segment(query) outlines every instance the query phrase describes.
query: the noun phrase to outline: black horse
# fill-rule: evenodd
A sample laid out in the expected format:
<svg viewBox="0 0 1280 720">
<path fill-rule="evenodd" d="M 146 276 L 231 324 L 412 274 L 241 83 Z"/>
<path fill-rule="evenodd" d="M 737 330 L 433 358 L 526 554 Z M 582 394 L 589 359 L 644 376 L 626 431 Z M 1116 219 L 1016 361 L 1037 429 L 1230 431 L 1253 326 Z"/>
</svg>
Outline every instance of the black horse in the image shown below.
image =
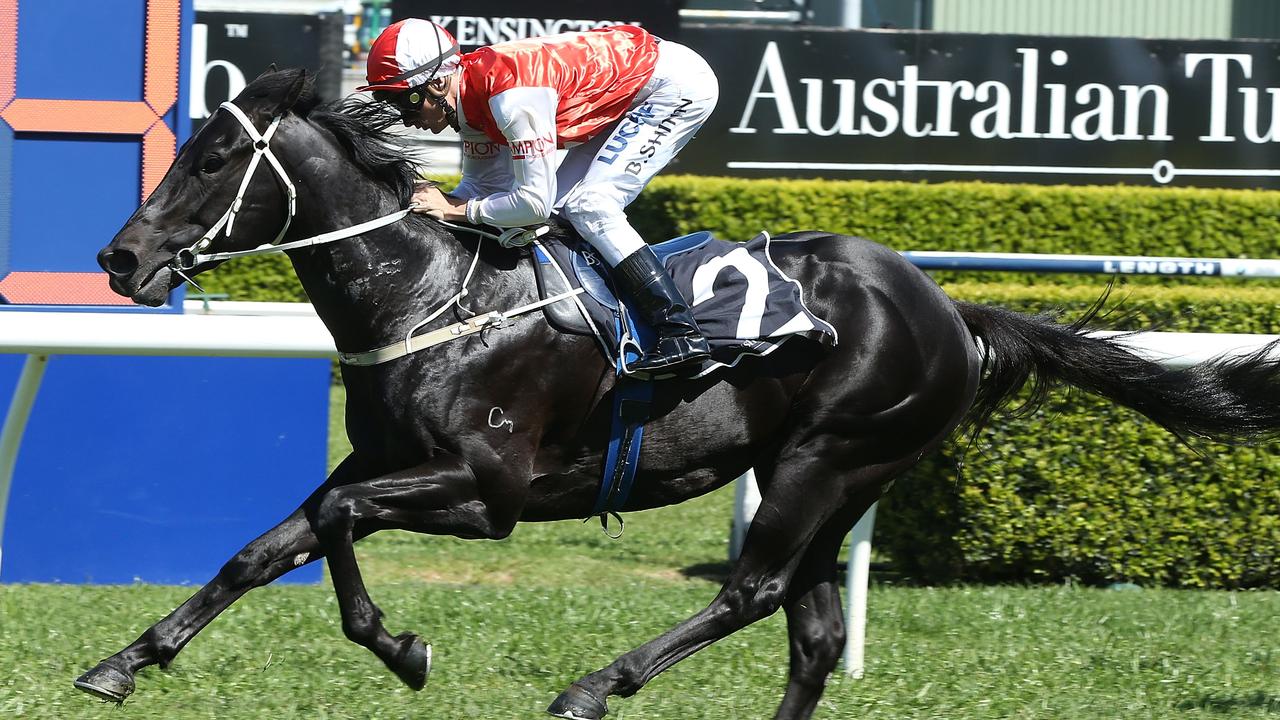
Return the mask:
<svg viewBox="0 0 1280 720">
<path fill-rule="evenodd" d="M 1270 434 L 1280 428 L 1280 368 L 1261 355 L 1170 372 L 1074 325 L 951 300 L 924 274 L 892 251 L 863 239 L 810 231 L 777 238 L 772 253 L 781 269 L 804 284 L 809 308 L 838 328 L 840 344 L 829 349 L 803 339 L 703 379 L 659 383 L 629 511 L 677 503 L 717 489 L 754 466 L 763 498 L 740 555 L 721 590 L 703 611 L 569 686 L 549 709 L 559 717 L 600 719 L 610 695 L 630 696 L 674 663 L 781 608 L 786 612 L 790 647 L 790 679 L 776 718 L 810 718 L 845 642 L 834 562 L 845 535 L 891 480 L 935 449 L 966 419 L 980 424 L 1027 382 L 1074 385 L 1135 409 L 1178 434 L 1230 439 Z M 233 556 L 213 579 L 176 610 L 76 681 L 79 688 L 117 702 L 133 691 L 135 673 L 152 664 L 168 665 L 192 637 L 247 591 L 270 582 L 305 561 L 327 558 L 347 637 L 372 651 L 409 686 L 423 688 L 430 665 L 430 649 L 414 634 L 390 636 L 362 582 L 352 543 L 370 533 L 389 528 L 473 538 L 505 538 L 517 523 L 587 517 L 598 493 L 614 372 L 592 339 L 557 333 L 535 312 L 494 329 L 380 365 L 342 368 L 352 453 L 294 513 Z M 464 303 L 472 311 L 505 310 L 538 300 L 529 254 L 447 229 L 426 216 L 411 216 L 376 231 L 331 244 L 288 251 L 297 275 L 342 352 L 357 352 L 398 342 L 424 315 L 456 294 L 475 252 L 480 257 Z M 350 227 L 408 206 L 417 168 L 357 103 L 318 106 L 303 71 L 278 71 L 259 76 L 234 101 L 259 133 L 280 118 L 270 145 L 297 186 L 298 212 L 284 240 Z M 214 226 L 235 197 L 254 145 L 235 115 L 223 109 L 186 144 L 158 188 L 98 257 L 116 293 L 156 306 L 182 281 L 175 258 Z M 214 240 L 214 251 L 253 247 L 277 235 L 288 199 L 271 171 L 259 168 L 247 188 L 232 237 Z M 489 419 L 495 407 L 513 424 L 495 428 Z M 446 314 L 424 330 L 457 321 Z"/>
</svg>

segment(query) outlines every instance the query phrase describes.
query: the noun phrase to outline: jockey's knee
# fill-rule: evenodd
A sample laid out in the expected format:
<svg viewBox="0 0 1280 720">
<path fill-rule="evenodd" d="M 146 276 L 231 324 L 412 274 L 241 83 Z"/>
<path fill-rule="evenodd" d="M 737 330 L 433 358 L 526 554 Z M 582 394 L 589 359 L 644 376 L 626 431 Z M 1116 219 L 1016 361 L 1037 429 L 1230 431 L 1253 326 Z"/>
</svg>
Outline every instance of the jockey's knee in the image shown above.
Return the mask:
<svg viewBox="0 0 1280 720">
<path fill-rule="evenodd" d="M 565 200 L 562 209 L 562 214 L 582 235 L 603 233 L 619 223 L 627 223 L 622 204 L 606 190 L 597 188 L 580 188 Z"/>
<path fill-rule="evenodd" d="M 562 214 L 588 243 L 600 253 L 610 267 L 615 266 L 623 259 L 645 245 L 644 241 L 629 223 L 620 203 L 606 192 L 589 189 L 575 194 L 563 205 Z"/>
</svg>

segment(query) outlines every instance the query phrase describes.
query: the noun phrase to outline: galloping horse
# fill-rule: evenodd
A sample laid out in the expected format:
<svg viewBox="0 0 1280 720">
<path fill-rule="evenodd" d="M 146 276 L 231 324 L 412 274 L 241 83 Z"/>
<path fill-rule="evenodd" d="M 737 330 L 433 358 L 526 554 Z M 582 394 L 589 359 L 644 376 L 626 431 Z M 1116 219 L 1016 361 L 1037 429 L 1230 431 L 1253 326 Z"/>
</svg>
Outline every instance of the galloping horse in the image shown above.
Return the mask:
<svg viewBox="0 0 1280 720">
<path fill-rule="evenodd" d="M 981 424 L 1027 382 L 1074 385 L 1135 409 L 1176 433 L 1230 439 L 1268 435 L 1280 428 L 1280 367 L 1260 355 L 1170 372 L 1114 343 L 1086 335 L 1083 327 L 949 299 L 931 279 L 892 251 L 866 240 L 818 231 L 776 237 L 772 256 L 781 270 L 804 285 L 808 306 L 840 332 L 834 349 L 803 339 L 700 379 L 658 382 L 629 511 L 681 502 L 716 489 L 753 467 L 762 491 L 761 505 L 727 581 L 706 609 L 566 688 L 548 710 L 557 717 L 599 719 L 610 695 L 631 696 L 661 672 L 698 650 L 783 608 L 789 632 L 791 674 L 776 719 L 809 719 L 846 640 L 834 568 L 843 537 L 893 479 L 936 448 L 965 420 Z M 82 676 L 75 685 L 102 698 L 121 701 L 134 690 L 134 674 L 152 664 L 168 665 L 193 636 L 250 589 L 270 582 L 303 562 L 327 559 L 347 638 L 371 650 L 411 688 L 425 686 L 431 650 L 414 633 L 391 637 L 366 591 L 353 549 L 354 541 L 385 528 L 472 538 L 506 538 L 517 522 L 588 517 L 598 492 L 615 373 L 592 338 L 560 334 L 533 313 L 494 329 L 375 365 L 342 367 L 352 452 L 295 512 L 237 553 L 208 584 L 132 643 Z M 203 249 L 228 252 L 350 228 L 407 207 L 417 168 L 359 103 L 318 106 L 304 71 L 266 72 L 212 118 L 183 148 L 160 185 L 98 256 L 114 290 L 142 304 L 159 305 L 186 276 L 218 265 Z M 297 275 L 340 351 L 350 353 L 401 343 L 431 310 L 452 302 L 470 275 L 465 304 L 478 311 L 503 310 L 539 300 L 530 256 L 412 214 L 345 240 L 287 250 Z M 426 332 L 463 318 L 456 310 L 423 326 Z M 512 426 L 495 428 L 488 418 L 496 407 Z M 220 237 L 215 230 L 232 221 L 235 232 Z M 265 150 L 272 168 L 257 167 Z"/>
</svg>

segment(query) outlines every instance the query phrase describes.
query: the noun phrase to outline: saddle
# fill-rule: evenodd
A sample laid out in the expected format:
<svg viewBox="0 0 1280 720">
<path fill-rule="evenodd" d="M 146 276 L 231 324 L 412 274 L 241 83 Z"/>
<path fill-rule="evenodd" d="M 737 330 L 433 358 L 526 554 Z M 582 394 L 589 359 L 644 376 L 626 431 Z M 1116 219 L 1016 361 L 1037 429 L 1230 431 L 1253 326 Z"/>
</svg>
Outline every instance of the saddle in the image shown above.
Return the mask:
<svg viewBox="0 0 1280 720">
<path fill-rule="evenodd" d="M 839 340 L 835 329 L 804 306 L 800 283 L 784 275 L 769 256 L 770 235 L 764 232 L 744 244 L 719 240 L 707 231 L 700 231 L 651 246 L 688 302 L 697 323 L 711 345 L 711 357 L 693 377 L 703 377 L 722 367 L 735 365 L 745 356 L 770 354 L 789 338 L 803 336 L 832 347 Z M 535 270 L 540 297 L 544 299 L 581 288 L 585 291 L 569 301 L 555 302 L 542 307 L 549 324 L 560 332 L 595 337 L 607 359 L 614 364 L 619 376 L 632 376 L 626 365 L 643 355 L 654 335 L 618 298 L 610 274 L 598 252 L 574 235 L 534 242 Z"/>
<path fill-rule="evenodd" d="M 765 232 L 745 243 L 731 243 L 714 238 L 710 232 L 700 231 L 651 246 L 690 305 L 692 313 L 711 347 L 711 356 L 693 377 L 703 377 L 749 356 L 768 355 L 792 337 L 806 337 L 831 347 L 839 341 L 835 329 L 806 308 L 799 283 L 785 275 L 769 256 L 770 236 Z M 612 405 L 610 439 L 605 458 L 601 486 L 591 516 L 599 516 L 603 530 L 609 535 L 608 516 L 615 516 L 622 528 L 621 511 L 630 493 L 638 463 L 645 423 L 649 420 L 654 378 L 628 371 L 628 364 L 639 358 L 654 336 L 650 329 L 634 317 L 616 293 L 608 270 L 595 250 L 574 235 L 534 242 L 535 273 L 540 296 L 543 300 L 581 289 L 585 292 L 542 306 L 548 323 L 560 332 L 594 337 L 617 372 Z"/>
</svg>

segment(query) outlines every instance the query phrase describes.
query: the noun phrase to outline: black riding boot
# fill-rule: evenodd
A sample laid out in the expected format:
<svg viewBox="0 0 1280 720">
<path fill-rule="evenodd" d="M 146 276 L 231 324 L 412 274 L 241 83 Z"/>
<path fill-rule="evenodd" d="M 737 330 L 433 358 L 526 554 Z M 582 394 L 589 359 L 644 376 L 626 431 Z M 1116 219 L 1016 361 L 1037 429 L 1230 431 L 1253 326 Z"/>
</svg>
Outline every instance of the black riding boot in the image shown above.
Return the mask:
<svg viewBox="0 0 1280 720">
<path fill-rule="evenodd" d="M 657 337 L 654 347 L 642 358 L 628 365 L 629 370 L 651 372 L 676 368 L 682 365 L 699 363 L 709 357 L 709 344 L 698 328 L 687 303 L 650 247 L 645 246 L 622 260 L 614 269 L 613 275 L 620 292 L 632 305 L 655 332 Z"/>
</svg>

